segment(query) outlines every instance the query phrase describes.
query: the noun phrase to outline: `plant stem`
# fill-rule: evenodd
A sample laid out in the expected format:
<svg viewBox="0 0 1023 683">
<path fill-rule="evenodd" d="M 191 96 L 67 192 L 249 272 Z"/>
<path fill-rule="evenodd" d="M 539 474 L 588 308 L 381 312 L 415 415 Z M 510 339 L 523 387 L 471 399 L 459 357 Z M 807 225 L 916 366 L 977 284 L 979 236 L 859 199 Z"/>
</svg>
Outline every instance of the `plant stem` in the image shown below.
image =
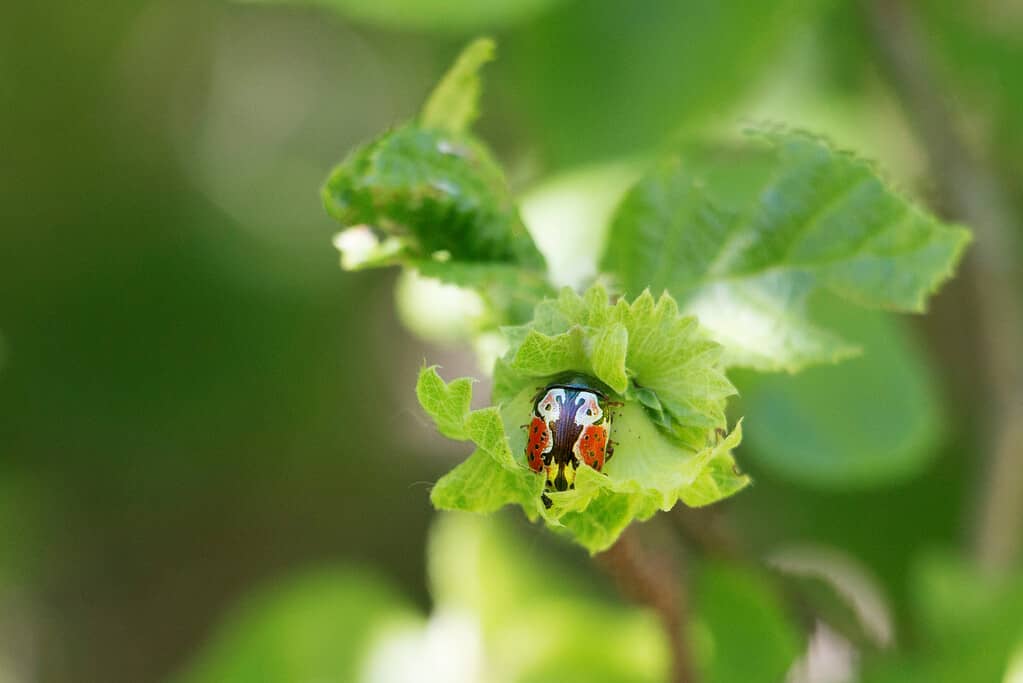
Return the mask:
<svg viewBox="0 0 1023 683">
<path fill-rule="evenodd" d="M 1023 277 L 1016 262 L 1020 250 L 1016 235 L 1018 222 L 1001 182 L 991 170 L 976 162 L 953 120 L 949 105 L 939 89 L 939 80 L 932 67 L 922 31 L 908 5 L 900 0 L 863 0 L 879 63 L 925 148 L 932 172 L 953 217 L 969 223 L 978 237 L 970 255 L 973 260 L 986 375 L 990 395 L 987 472 L 979 498 L 973 543 L 975 555 L 982 566 L 992 570 L 1006 570 L 1017 557 L 1023 533 L 1023 314 L 1016 296 L 1023 290 Z"/>
<path fill-rule="evenodd" d="M 688 646 L 687 593 L 676 561 L 662 553 L 654 555 L 645 549 L 634 527 L 627 528 L 612 547 L 597 556 L 597 560 L 614 578 L 622 594 L 653 609 L 659 617 L 669 643 L 672 660 L 672 683 L 696 683 L 698 679 Z"/>
</svg>

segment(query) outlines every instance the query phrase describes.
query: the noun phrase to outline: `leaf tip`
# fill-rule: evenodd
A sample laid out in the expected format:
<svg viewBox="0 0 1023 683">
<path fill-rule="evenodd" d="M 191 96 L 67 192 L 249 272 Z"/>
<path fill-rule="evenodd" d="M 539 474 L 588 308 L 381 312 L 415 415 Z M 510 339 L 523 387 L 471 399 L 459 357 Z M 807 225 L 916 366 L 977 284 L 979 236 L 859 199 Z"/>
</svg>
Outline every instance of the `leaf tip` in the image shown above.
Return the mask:
<svg viewBox="0 0 1023 683">
<path fill-rule="evenodd" d="M 420 121 L 423 126 L 456 132 L 462 132 L 470 126 L 478 116 L 478 104 L 481 88 L 479 72 L 483 65 L 493 60 L 496 55 L 496 43 L 491 37 L 481 37 L 474 40 L 464 48 L 429 96 L 422 110 Z"/>
</svg>

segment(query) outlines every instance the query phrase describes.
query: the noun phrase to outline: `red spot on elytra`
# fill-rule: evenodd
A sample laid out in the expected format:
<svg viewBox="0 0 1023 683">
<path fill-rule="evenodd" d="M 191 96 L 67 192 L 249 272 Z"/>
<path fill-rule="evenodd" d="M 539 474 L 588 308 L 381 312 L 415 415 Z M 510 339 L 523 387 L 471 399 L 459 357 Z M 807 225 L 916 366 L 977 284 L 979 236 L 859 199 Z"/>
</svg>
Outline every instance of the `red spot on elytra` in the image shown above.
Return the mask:
<svg viewBox="0 0 1023 683">
<path fill-rule="evenodd" d="M 539 472 L 543 470 L 543 464 L 541 455 L 546 448 L 551 436 L 550 431 L 544 421 L 538 417 L 533 417 L 529 429 L 526 450 L 528 464 L 534 471 Z"/>
<path fill-rule="evenodd" d="M 584 427 L 576 443 L 575 449 L 578 456 L 585 464 L 599 471 L 604 466 L 607 441 L 607 431 L 605 427 L 600 425 L 591 425 Z"/>
</svg>

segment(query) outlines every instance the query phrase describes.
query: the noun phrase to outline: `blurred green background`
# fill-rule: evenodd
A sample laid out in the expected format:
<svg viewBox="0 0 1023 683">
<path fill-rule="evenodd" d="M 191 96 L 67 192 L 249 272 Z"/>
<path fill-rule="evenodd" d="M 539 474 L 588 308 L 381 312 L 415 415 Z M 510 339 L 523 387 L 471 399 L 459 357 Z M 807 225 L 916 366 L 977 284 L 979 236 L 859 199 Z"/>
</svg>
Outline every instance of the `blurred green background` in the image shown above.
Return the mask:
<svg viewBox="0 0 1023 683">
<path fill-rule="evenodd" d="M 393 272 L 341 273 L 330 240 L 336 229 L 321 209 L 317 189 L 331 166 L 356 144 L 411 116 L 458 49 L 481 31 L 498 38 L 500 60 L 487 69 L 480 134 L 497 150 L 517 191 L 536 197 L 568 176 L 568 192 L 605 192 L 603 169 L 645 158 L 680 138 L 733 132 L 749 119 L 779 121 L 819 132 L 878 161 L 895 183 L 940 212 L 947 208 L 921 142 L 882 71 L 865 12 L 857 3 L 784 0 L 779 2 L 532 0 L 475 3 L 452 0 L 320 0 L 312 5 L 175 1 L 8 3 L 0 19 L 0 682 L 161 681 L 183 674 L 245 596 L 314 571 L 338 571 L 336 609 L 314 633 L 341 632 L 361 603 L 338 587 L 358 575 L 422 614 L 448 594 L 427 582 L 428 485 L 467 453 L 435 435 L 420 413 L 411 388 L 423 359 L 443 364 L 449 377 L 476 372 L 471 352 L 414 337 L 396 317 Z M 1008 639 L 989 665 L 996 678 L 947 672 L 948 680 L 1000 680 L 1023 619 L 1018 583 L 984 583 L 985 599 L 958 590 L 977 585 L 954 558 L 967 554 L 984 483 L 986 420 L 993 409 L 977 323 L 975 265 L 971 264 L 937 298 L 926 318 L 897 319 L 827 307 L 833 324 L 868 350 L 861 359 L 795 376 L 737 376 L 748 439 L 736 455 L 757 483 L 698 524 L 727 524 L 758 558 L 792 547 L 825 547 L 856 564 L 891 610 L 896 650 L 876 648 L 880 680 L 939 680 L 915 661 L 950 631 L 959 644 L 990 630 Z M 1023 8 L 1014 0 L 912 2 L 943 95 L 976 160 L 1002 182 L 1013 212 L 1023 211 Z M 719 613 L 702 614 L 706 640 L 747 653 L 764 633 L 732 633 L 751 614 L 743 585 L 770 615 L 784 610 L 735 569 L 695 558 L 699 589 Z M 627 609 L 582 552 L 521 521 L 502 528 L 526 548 L 521 571 L 542 574 L 556 562 L 609 610 Z M 711 680 L 778 680 L 815 623 L 791 614 L 785 628 L 762 623 L 779 638 L 780 665 L 712 674 Z M 256 665 L 253 671 L 194 680 L 308 680 L 282 669 L 277 677 Z M 977 630 L 948 615 L 985 600 L 1008 613 L 979 612 Z M 946 600 L 929 597 L 929 576 Z"/>
</svg>

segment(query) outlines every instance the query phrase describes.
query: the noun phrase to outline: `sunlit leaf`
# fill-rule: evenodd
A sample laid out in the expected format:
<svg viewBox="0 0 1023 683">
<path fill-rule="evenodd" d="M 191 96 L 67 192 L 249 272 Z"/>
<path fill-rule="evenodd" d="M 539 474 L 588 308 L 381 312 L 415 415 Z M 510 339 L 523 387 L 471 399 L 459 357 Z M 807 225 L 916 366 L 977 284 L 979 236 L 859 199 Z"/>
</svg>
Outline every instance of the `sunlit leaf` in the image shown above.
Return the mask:
<svg viewBox="0 0 1023 683">
<path fill-rule="evenodd" d="M 718 208 L 708 199 L 698 171 L 676 157 L 652 171 L 624 200 L 613 224 L 604 263 L 628 294 L 647 288 L 669 290 L 726 349 L 726 363 L 764 370 L 798 370 L 806 365 L 843 359 L 855 354 L 858 348 L 810 320 L 806 311 L 808 297 L 816 290 L 827 290 L 860 306 L 921 313 L 928 297 L 951 275 L 970 236 L 963 228 L 944 225 L 888 188 L 869 164 L 806 134 L 775 129 L 759 133 L 777 156 L 773 174 L 752 203 L 739 212 Z"/>
<path fill-rule="evenodd" d="M 468 438 L 465 424 L 470 411 L 470 404 L 472 393 L 472 380 L 466 377 L 446 384 L 439 376 L 435 367 L 425 368 L 419 375 L 416 388 L 417 398 L 422 406 L 433 419 L 439 431 L 450 439 L 463 440 Z"/>
<path fill-rule="evenodd" d="M 647 292 L 631 304 L 622 299 L 612 305 L 604 288 L 595 285 L 583 297 L 565 289 L 558 298 L 539 304 L 533 324 L 506 331 L 512 347 L 495 368 L 494 407 L 465 413 L 464 379 L 445 386 L 432 368 L 424 369 L 419 386 L 431 388 L 421 401 L 448 433 L 471 439 L 479 450 L 437 483 L 431 496 L 436 507 L 488 512 L 506 503 L 517 502 L 531 519 L 540 514 L 552 528 L 562 528 L 593 553 L 610 546 L 630 522 L 673 507 L 680 498 L 693 505 L 706 505 L 736 492 L 749 482 L 736 468 L 731 452 L 741 441 L 741 429 L 725 432 L 724 404 L 734 390 L 721 372 L 719 346 L 704 339 L 692 318 L 683 318 L 668 295 L 656 301 Z M 573 489 L 547 492 L 549 508 L 540 503 L 545 479 L 526 466 L 523 424 L 529 419 L 537 387 L 566 371 L 582 372 L 608 384 L 624 402 L 613 421 L 614 456 L 599 473 L 584 464 L 577 469 Z M 451 415 L 462 416 L 462 423 L 451 426 Z"/>
</svg>

